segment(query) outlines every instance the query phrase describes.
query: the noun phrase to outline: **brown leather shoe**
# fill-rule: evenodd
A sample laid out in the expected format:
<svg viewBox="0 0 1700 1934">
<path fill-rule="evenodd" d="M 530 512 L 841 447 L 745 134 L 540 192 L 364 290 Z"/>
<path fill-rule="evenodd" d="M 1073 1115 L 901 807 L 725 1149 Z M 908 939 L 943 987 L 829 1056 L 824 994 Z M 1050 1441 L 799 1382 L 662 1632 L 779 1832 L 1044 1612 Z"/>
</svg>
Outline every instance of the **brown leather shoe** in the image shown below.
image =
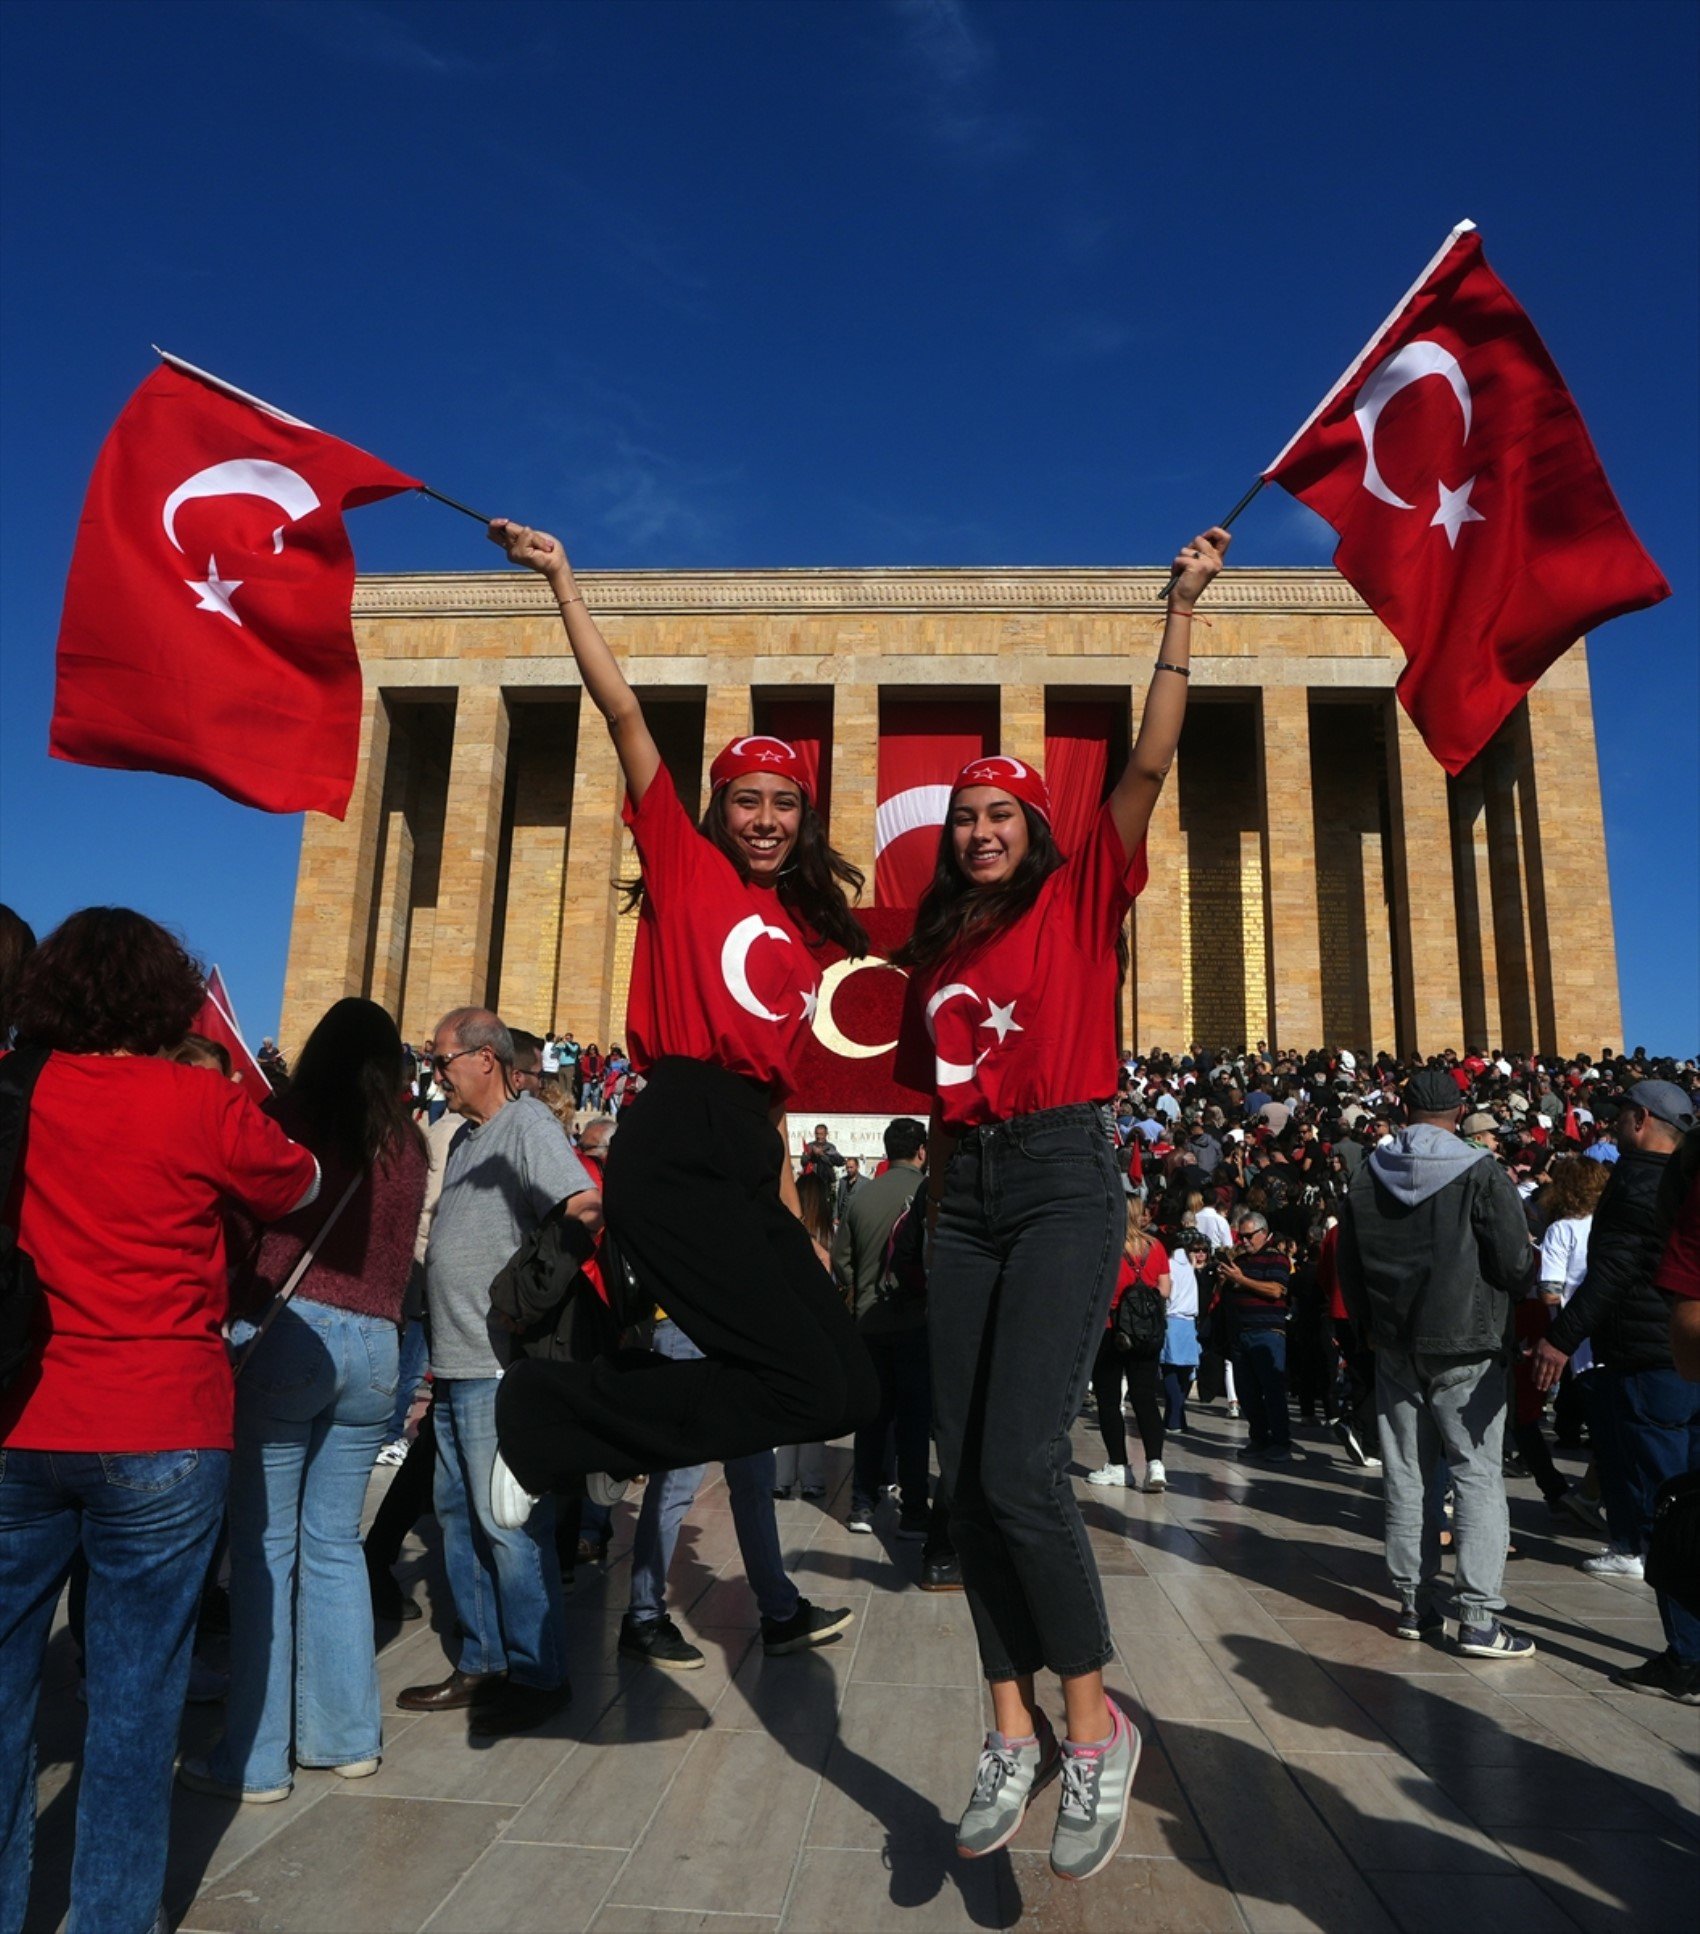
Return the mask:
<svg viewBox="0 0 1700 1934">
<path fill-rule="evenodd" d="M 505 1674 L 468 1674 L 456 1669 L 439 1683 L 407 1687 L 397 1695 L 396 1704 L 399 1709 L 414 1712 L 438 1712 L 465 1709 L 490 1698 L 505 1682 Z"/>
<path fill-rule="evenodd" d="M 544 1724 L 568 1705 L 572 1696 L 570 1683 L 554 1688 L 538 1688 L 509 1680 L 478 1701 L 468 1728 L 475 1737 L 493 1737 L 530 1731 Z"/>
</svg>

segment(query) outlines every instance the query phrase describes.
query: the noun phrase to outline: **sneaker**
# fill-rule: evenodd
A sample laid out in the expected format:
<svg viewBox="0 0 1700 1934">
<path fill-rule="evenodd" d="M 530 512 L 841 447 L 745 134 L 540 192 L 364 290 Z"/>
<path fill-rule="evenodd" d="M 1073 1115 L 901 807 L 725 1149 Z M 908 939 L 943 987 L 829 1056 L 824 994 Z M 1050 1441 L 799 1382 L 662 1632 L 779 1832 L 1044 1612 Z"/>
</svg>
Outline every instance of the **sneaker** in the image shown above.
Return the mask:
<svg viewBox="0 0 1700 1934">
<path fill-rule="evenodd" d="M 1243 1462 L 1262 1461 L 1266 1456 L 1270 1448 L 1267 1442 L 1246 1443 L 1235 1452 L 1237 1461 Z"/>
<path fill-rule="evenodd" d="M 384 1466 L 399 1466 L 405 1461 L 409 1447 L 407 1438 L 403 1436 L 382 1445 L 376 1456 L 376 1464 Z"/>
<path fill-rule="evenodd" d="M 1371 1461 L 1368 1453 L 1349 1419 L 1343 1417 L 1332 1420 L 1330 1428 L 1347 1453 L 1349 1460 L 1358 1467 L 1367 1467 Z"/>
<path fill-rule="evenodd" d="M 550 1688 L 535 1687 L 503 1679 L 489 1696 L 474 1703 L 468 1724 L 469 1735 L 476 1737 L 502 1737 L 532 1731 L 553 1719 L 571 1703 L 572 1691 L 569 1683 Z"/>
<path fill-rule="evenodd" d="M 180 1784 L 192 1791 L 245 1804 L 269 1804 L 286 1800 L 292 1792 L 292 1782 L 288 1781 L 269 1788 L 251 1790 L 217 1779 L 204 1758 L 185 1758 L 177 1766 L 177 1778 Z"/>
<path fill-rule="evenodd" d="M 848 1514 L 846 1522 L 846 1530 L 853 1534 L 871 1535 L 873 1531 L 873 1508 L 865 1505 L 853 1505 Z"/>
<path fill-rule="evenodd" d="M 589 1502 L 610 1510 L 618 1506 L 624 1499 L 630 1487 L 628 1481 L 611 1477 L 607 1473 L 595 1472 L 586 1474 L 583 1479 L 585 1497 Z"/>
<path fill-rule="evenodd" d="M 1394 1630 L 1397 1638 L 1408 1641 L 1419 1641 L 1430 1636 L 1444 1634 L 1444 1616 L 1437 1610 L 1431 1609 L 1420 1611 L 1414 1606 L 1407 1606 L 1402 1610 Z"/>
<path fill-rule="evenodd" d="M 1000 1732 L 989 1732 L 977 1766 L 973 1793 L 956 1831 L 957 1854 L 966 1859 L 982 1858 L 1005 1847 L 1018 1833 L 1032 1799 L 1055 1777 L 1061 1765 L 1061 1751 L 1053 1730 L 1041 1713 L 1038 1732 L 1029 1743 L 1010 1744 Z"/>
<path fill-rule="evenodd" d="M 490 1482 L 490 1512 L 495 1525 L 507 1530 L 518 1530 L 524 1526 L 540 1499 L 521 1487 L 498 1449 L 493 1458 Z"/>
<path fill-rule="evenodd" d="M 1609 1545 L 1601 1551 L 1582 1561 L 1580 1569 L 1592 1577 L 1644 1579 L 1644 1560 L 1641 1555 L 1625 1551 L 1613 1545 Z"/>
<path fill-rule="evenodd" d="M 1160 1459 L 1151 1459 L 1148 1463 L 1142 1488 L 1145 1493 L 1159 1493 L 1167 1490 L 1167 1479 L 1164 1465 Z"/>
<path fill-rule="evenodd" d="M 919 1582 L 919 1589 L 930 1592 L 962 1592 L 964 1588 L 959 1557 L 954 1552 L 931 1557 L 924 1557 Z"/>
<path fill-rule="evenodd" d="M 1603 1506 L 1599 1499 L 1589 1497 L 1577 1486 L 1565 1492 L 1559 1501 L 1563 1508 L 1587 1528 L 1601 1534 L 1608 1530 Z"/>
<path fill-rule="evenodd" d="M 359 1760 L 338 1765 L 330 1769 L 339 1777 L 346 1779 L 357 1779 L 371 1776 L 379 1770 L 381 1763 L 381 1756 L 374 1755 Z"/>
<path fill-rule="evenodd" d="M 827 1609 L 814 1606 L 807 1599 L 800 1599 L 797 1610 L 790 1619 L 783 1621 L 762 1618 L 761 1629 L 764 1655 L 771 1657 L 783 1656 L 824 1644 L 841 1632 L 853 1621 L 855 1614 L 850 1608 Z"/>
<path fill-rule="evenodd" d="M 617 1648 L 620 1655 L 650 1663 L 670 1671 L 689 1671 L 703 1668 L 704 1652 L 687 1641 L 669 1616 L 640 1621 L 628 1615 L 622 1620 Z"/>
<path fill-rule="evenodd" d="M 1229 1400 L 1226 1409 L 1226 1414 L 1231 1419 L 1239 1419 L 1242 1413 L 1240 1403 L 1236 1400 Z"/>
<path fill-rule="evenodd" d="M 1668 1651 L 1649 1658 L 1638 1667 L 1621 1669 L 1611 1675 L 1612 1683 L 1630 1691 L 1664 1697 L 1689 1706 L 1700 1705 L 1700 1663 L 1686 1665 Z"/>
<path fill-rule="evenodd" d="M 791 1501 L 795 1495 L 793 1487 L 787 1486 L 778 1486 L 773 1489 L 772 1494 L 774 1501 Z"/>
<path fill-rule="evenodd" d="M 1496 1620 L 1490 1625 L 1477 1627 L 1461 1626 L 1455 1648 L 1458 1653 L 1466 1656 L 1506 1660 L 1520 1660 L 1532 1658 L 1536 1648 L 1533 1640 L 1512 1630 Z"/>
<path fill-rule="evenodd" d="M 901 1513 L 899 1526 L 896 1534 L 899 1540 L 917 1542 L 924 1541 L 930 1533 L 931 1511 L 924 1507 L 915 1511 L 905 1510 Z"/>
<path fill-rule="evenodd" d="M 1108 1463 L 1087 1475 L 1086 1482 L 1095 1486 L 1129 1488 L 1129 1475 L 1127 1467 L 1121 1464 Z"/>
<path fill-rule="evenodd" d="M 824 1486 L 804 1486 L 801 1492 L 801 1496 L 804 1501 L 817 1502 L 823 1501 L 828 1494 Z"/>
<path fill-rule="evenodd" d="M 1366 1453 L 1363 1458 L 1363 1468 L 1373 1471 L 1378 1471 L 1384 1468 L 1383 1460 L 1378 1456 Z"/>
<path fill-rule="evenodd" d="M 1061 1879 L 1086 1881 L 1110 1863 L 1121 1845 L 1128 1824 L 1131 1790 L 1142 1747 L 1141 1734 L 1119 1707 L 1111 1705 L 1114 1727 L 1107 1745 L 1081 1748 L 1064 1742 L 1061 1762 L 1062 1798 L 1051 1850 L 1051 1868 Z"/>
</svg>

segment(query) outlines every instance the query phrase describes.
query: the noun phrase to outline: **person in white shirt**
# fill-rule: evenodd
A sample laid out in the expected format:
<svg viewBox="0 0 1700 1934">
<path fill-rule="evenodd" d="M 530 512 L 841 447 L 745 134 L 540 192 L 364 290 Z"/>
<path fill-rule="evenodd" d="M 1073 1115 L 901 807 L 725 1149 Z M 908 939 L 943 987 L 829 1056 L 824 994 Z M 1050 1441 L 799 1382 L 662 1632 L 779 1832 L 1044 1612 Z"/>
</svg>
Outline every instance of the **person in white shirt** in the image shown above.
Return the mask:
<svg viewBox="0 0 1700 1934">
<path fill-rule="evenodd" d="M 1165 1428 L 1172 1432 L 1186 1429 L 1185 1399 L 1192 1386 L 1198 1363 L 1197 1319 L 1199 1312 L 1199 1289 L 1195 1264 L 1209 1254 L 1209 1239 L 1197 1228 L 1183 1231 L 1170 1256 L 1170 1294 L 1166 1307 L 1166 1333 L 1160 1361 L 1165 1400 Z"/>
</svg>

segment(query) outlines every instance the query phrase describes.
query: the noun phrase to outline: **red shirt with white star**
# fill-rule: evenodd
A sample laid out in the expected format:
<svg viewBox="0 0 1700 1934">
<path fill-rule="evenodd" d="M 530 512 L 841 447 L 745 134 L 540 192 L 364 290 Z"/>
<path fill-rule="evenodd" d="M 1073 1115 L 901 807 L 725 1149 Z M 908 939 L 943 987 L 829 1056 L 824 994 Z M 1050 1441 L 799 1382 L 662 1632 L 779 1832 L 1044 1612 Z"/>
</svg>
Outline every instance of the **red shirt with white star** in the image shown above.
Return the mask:
<svg viewBox="0 0 1700 1934">
<path fill-rule="evenodd" d="M 897 1081 L 937 1095 L 944 1126 L 954 1132 L 1066 1104 L 1107 1102 L 1115 1093 L 1118 1068 L 1116 1022 L 1118 930 L 1148 876 L 1144 844 L 1128 859 L 1107 804 L 1078 852 L 1046 880 L 1032 908 L 994 939 L 911 975 L 895 1064 Z"/>
<path fill-rule="evenodd" d="M 707 1062 L 764 1085 L 782 1103 L 792 1093 L 796 1060 L 811 1022 L 821 973 L 803 935 L 773 889 L 742 881 L 733 863 L 689 818 L 663 765 L 635 809 L 628 794 L 622 812 L 638 847 L 645 887 L 629 993 L 626 1039 L 634 1071 L 644 1075 L 664 1056 L 683 1056 Z"/>
</svg>

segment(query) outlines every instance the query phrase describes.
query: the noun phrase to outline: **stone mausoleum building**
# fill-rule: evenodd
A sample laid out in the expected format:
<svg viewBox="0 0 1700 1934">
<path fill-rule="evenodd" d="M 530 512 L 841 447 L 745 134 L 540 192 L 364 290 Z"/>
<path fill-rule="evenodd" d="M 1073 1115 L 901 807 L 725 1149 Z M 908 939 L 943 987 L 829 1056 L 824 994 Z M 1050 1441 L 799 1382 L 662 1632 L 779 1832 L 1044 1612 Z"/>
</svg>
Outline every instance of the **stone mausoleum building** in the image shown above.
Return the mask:
<svg viewBox="0 0 1700 1934">
<path fill-rule="evenodd" d="M 1567 654 L 1464 776 L 1448 780 L 1393 700 L 1400 648 L 1332 569 L 1228 569 L 1210 590 L 1195 630 L 1191 700 L 1181 754 L 1150 831 L 1150 884 L 1134 910 L 1134 968 L 1122 1000 L 1126 1045 L 1239 1045 L 1579 1050 L 1621 1045 L 1619 997 L 1585 646 Z M 359 772 L 346 821 L 306 816 L 281 1032 L 295 1048 L 331 1000 L 358 992 L 388 1007 L 414 1041 L 453 1006 L 488 1002 L 514 1024 L 607 1044 L 621 1037 L 633 933 L 611 882 L 634 869 L 609 735 L 581 692 L 558 613 L 541 579 L 509 573 L 362 577 L 353 606 L 366 686 Z M 980 745 L 1042 764 L 1060 732 L 1101 743 L 1104 784 L 1114 776 L 1156 652 L 1164 572 L 1154 569 L 858 569 L 580 574 L 579 584 L 639 693 L 686 805 L 701 799 L 712 754 L 734 734 L 763 730 L 816 742 L 831 838 L 875 882 L 876 812 L 905 739 L 944 720 Z"/>
</svg>

